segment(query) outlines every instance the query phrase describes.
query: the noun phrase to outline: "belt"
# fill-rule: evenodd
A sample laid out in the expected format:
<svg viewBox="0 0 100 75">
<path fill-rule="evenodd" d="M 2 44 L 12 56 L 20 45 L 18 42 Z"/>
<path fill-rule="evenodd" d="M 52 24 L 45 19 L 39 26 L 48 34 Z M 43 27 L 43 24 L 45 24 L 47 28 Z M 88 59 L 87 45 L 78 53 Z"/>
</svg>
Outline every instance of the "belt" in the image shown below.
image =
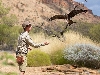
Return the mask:
<svg viewBox="0 0 100 75">
<path fill-rule="evenodd" d="M 26 54 L 28 53 L 21 52 L 17 52 L 16 55 L 19 54 Z"/>
</svg>

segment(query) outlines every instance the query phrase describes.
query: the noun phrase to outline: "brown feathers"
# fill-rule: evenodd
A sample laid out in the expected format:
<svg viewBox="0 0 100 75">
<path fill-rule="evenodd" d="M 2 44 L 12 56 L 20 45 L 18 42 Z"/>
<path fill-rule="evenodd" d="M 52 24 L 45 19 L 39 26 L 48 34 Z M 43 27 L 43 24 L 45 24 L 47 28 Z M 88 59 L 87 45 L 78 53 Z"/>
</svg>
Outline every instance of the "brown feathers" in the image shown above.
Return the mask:
<svg viewBox="0 0 100 75">
<path fill-rule="evenodd" d="M 51 21 L 57 19 L 65 19 L 68 20 L 66 19 L 71 20 L 69 19 L 80 13 L 85 12 L 86 14 L 87 10 L 83 10 L 81 9 L 79 10 L 72 10 L 69 14 L 61 15 L 55 15 L 48 20 Z"/>
</svg>

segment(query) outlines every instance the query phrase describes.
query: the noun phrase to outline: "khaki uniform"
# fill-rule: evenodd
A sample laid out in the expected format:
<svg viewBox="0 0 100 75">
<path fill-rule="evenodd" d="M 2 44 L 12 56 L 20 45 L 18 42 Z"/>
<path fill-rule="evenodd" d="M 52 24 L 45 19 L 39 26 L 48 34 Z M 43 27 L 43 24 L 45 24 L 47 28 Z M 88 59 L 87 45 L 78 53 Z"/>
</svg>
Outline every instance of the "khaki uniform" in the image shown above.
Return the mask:
<svg viewBox="0 0 100 75">
<path fill-rule="evenodd" d="M 21 34 L 18 38 L 18 44 L 16 52 L 16 56 L 23 56 L 23 61 L 24 59 L 23 64 L 19 65 L 19 70 L 21 71 L 25 71 L 26 65 L 27 67 L 27 57 L 28 49 L 29 45 L 36 48 L 42 46 L 44 46 L 44 44 L 40 43 L 41 44 L 37 43 L 39 44 L 34 43 L 30 37 L 28 32 L 26 31 L 22 33 Z"/>
</svg>

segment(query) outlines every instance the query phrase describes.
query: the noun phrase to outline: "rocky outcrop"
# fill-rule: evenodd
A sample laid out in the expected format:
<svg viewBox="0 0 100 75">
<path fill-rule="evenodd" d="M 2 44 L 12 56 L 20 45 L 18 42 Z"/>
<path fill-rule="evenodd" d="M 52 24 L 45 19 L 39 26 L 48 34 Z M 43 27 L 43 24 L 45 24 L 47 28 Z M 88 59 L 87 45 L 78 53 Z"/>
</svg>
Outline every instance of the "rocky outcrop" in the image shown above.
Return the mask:
<svg viewBox="0 0 100 75">
<path fill-rule="evenodd" d="M 44 67 L 41 68 L 42 72 L 52 72 L 50 73 L 54 72 L 55 74 L 53 75 L 57 75 L 56 74 L 58 71 L 59 75 L 96 75 L 98 72 L 94 70 L 89 69 L 84 67 L 80 68 L 73 67 L 72 65 L 66 64 L 64 65 L 56 65 Z"/>
<path fill-rule="evenodd" d="M 47 20 L 48 18 L 56 14 L 66 14 L 64 13 L 68 14 L 71 10 L 73 10 L 76 5 L 77 5 L 79 6 L 75 9 L 85 9 L 89 10 L 88 12 L 84 14 L 85 13 L 83 13 L 79 15 L 74 17 L 73 20 L 75 20 L 76 22 L 76 20 L 85 22 L 94 23 L 98 23 L 100 21 L 100 17 L 93 15 L 92 10 L 88 9 L 85 5 L 84 7 L 84 4 L 79 3 L 74 1 L 75 0 L 24 0 L 26 1 L 18 0 L 8 0 L 10 1 L 6 0 L 2 0 L 3 5 L 6 7 L 10 7 L 11 9 L 9 13 L 10 14 L 15 14 L 18 18 L 19 22 L 17 23 L 21 24 L 25 19 L 29 19 L 30 20 L 36 24 L 38 24 L 42 22 L 48 23 Z"/>
<path fill-rule="evenodd" d="M 43 3 L 48 4 L 55 4 L 61 7 L 61 8 L 65 8 L 66 10 L 64 11 L 68 13 L 67 10 L 70 12 L 70 11 L 74 9 L 74 7 L 78 5 L 79 6 L 75 9 L 85 9 L 89 11 L 85 14 L 82 14 L 76 17 L 75 20 L 80 20 L 84 22 L 87 22 L 92 23 L 90 22 L 94 23 L 98 23 L 100 19 L 100 17 L 97 16 L 93 14 L 92 10 L 88 9 L 84 4 L 76 2 L 72 0 L 39 0 Z"/>
</svg>

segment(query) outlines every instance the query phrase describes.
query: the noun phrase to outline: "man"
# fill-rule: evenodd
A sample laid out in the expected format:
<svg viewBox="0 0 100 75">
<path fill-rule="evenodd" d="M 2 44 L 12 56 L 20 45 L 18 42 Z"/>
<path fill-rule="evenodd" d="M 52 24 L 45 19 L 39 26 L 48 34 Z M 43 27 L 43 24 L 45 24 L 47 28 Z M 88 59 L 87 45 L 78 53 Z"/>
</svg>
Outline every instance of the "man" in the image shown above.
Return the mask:
<svg viewBox="0 0 100 75">
<path fill-rule="evenodd" d="M 27 55 L 29 47 L 29 45 L 33 47 L 38 48 L 38 47 L 47 45 L 50 44 L 46 42 L 44 43 L 39 43 L 37 44 L 33 42 L 29 35 L 29 33 L 32 28 L 32 26 L 30 22 L 29 21 L 25 21 L 22 25 L 22 26 L 24 30 L 23 34 L 22 32 L 21 34 L 18 38 L 18 44 L 16 52 L 16 57 L 18 65 L 19 65 L 20 75 L 24 75 L 25 73 L 25 69 L 27 65 Z"/>
</svg>

